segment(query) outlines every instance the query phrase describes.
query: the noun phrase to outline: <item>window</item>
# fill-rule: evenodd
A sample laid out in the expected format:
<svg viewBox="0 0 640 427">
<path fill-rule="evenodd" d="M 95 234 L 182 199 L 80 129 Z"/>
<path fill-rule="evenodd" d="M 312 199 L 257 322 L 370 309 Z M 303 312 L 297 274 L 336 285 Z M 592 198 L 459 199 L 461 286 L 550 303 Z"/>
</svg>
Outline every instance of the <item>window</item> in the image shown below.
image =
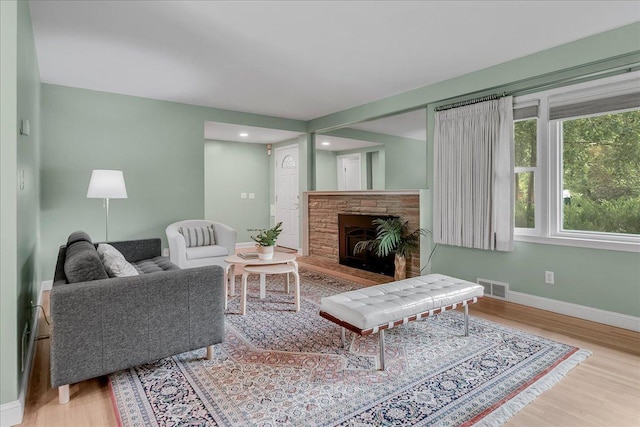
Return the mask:
<svg viewBox="0 0 640 427">
<path fill-rule="evenodd" d="M 515 227 L 523 229 L 535 229 L 535 193 L 537 173 L 537 119 L 533 118 L 514 122 L 514 129 L 515 157 L 514 183 L 515 193 Z"/>
<path fill-rule="evenodd" d="M 640 72 L 630 74 L 548 91 L 516 98 L 514 110 L 515 186 L 515 240 L 640 252 Z M 533 102 L 537 107 L 534 111 L 530 106 Z M 528 104 L 529 108 L 518 107 Z"/>
<path fill-rule="evenodd" d="M 562 183 L 563 193 L 561 231 L 580 231 L 640 235 L 640 110 L 629 111 L 560 121 L 557 125 L 560 130 L 559 137 L 562 148 Z"/>
</svg>

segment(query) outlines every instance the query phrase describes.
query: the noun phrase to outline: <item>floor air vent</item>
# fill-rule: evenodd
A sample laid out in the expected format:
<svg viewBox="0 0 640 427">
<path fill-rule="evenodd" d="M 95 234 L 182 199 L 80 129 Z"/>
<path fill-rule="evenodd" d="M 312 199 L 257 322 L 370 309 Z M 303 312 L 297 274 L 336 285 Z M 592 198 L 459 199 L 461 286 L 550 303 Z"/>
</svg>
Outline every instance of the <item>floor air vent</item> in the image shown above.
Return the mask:
<svg viewBox="0 0 640 427">
<path fill-rule="evenodd" d="M 477 278 L 477 283 L 484 287 L 484 296 L 491 297 L 504 300 L 508 300 L 509 284 L 480 278 Z"/>
</svg>

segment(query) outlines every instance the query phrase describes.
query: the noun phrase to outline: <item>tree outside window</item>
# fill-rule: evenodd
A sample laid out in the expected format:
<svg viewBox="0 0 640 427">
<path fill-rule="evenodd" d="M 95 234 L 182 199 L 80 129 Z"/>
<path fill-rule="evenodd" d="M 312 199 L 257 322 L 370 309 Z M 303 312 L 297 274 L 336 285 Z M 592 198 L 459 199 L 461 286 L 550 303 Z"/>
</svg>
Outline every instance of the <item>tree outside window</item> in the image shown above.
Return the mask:
<svg viewBox="0 0 640 427">
<path fill-rule="evenodd" d="M 562 140 L 562 178 L 564 196 L 562 226 L 563 230 L 632 234 L 640 234 L 640 110 L 587 117 L 560 121 Z"/>
</svg>

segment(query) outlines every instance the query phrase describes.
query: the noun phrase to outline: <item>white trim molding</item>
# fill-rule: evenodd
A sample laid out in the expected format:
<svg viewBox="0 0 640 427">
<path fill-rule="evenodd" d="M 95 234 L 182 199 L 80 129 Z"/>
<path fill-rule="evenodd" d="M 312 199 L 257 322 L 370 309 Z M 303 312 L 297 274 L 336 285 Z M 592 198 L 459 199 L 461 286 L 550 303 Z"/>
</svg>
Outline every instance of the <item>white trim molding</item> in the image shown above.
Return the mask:
<svg viewBox="0 0 640 427">
<path fill-rule="evenodd" d="M 254 248 L 256 244 L 257 243 L 253 242 L 249 241 L 251 242 L 240 242 L 236 243 L 236 249 L 249 248 Z"/>
<path fill-rule="evenodd" d="M 16 400 L 0 405 L 0 426 L 4 427 L 13 426 L 21 423 L 23 416 L 23 405 L 20 400 Z"/>
<path fill-rule="evenodd" d="M 634 316 L 603 310 L 595 308 L 546 298 L 519 292 L 509 291 L 509 301 L 515 303 L 578 318 L 634 331 L 640 333 L 640 318 Z"/>
</svg>

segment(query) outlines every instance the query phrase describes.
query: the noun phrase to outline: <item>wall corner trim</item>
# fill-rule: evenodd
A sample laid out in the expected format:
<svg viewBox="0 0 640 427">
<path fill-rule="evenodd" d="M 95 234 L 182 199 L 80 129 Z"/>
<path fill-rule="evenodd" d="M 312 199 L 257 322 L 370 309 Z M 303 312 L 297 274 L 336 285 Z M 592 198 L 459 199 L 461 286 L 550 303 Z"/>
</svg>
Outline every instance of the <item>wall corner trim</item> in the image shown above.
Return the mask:
<svg viewBox="0 0 640 427">
<path fill-rule="evenodd" d="M 514 291 L 509 291 L 509 301 L 515 303 L 553 312 L 582 319 L 604 324 L 630 330 L 636 332 L 640 332 L 640 318 L 633 316 L 565 302 Z"/>
</svg>

